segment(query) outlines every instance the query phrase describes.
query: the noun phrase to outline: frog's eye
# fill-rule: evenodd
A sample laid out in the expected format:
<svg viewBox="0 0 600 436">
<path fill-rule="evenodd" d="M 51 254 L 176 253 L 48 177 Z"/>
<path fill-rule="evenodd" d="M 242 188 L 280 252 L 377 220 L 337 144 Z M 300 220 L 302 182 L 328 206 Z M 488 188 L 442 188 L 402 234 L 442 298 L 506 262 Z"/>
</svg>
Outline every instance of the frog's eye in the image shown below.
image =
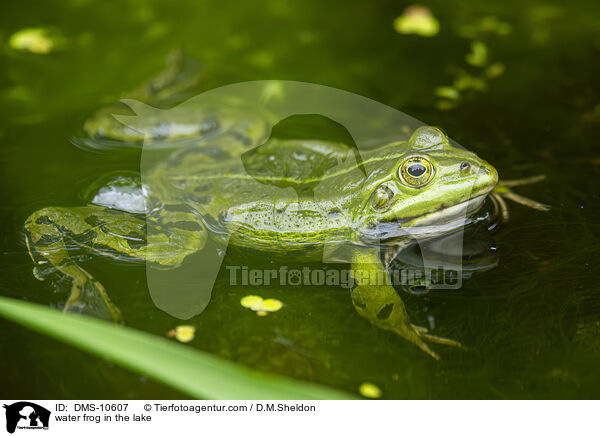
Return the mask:
<svg viewBox="0 0 600 436">
<path fill-rule="evenodd" d="M 430 161 L 425 156 L 413 156 L 405 160 L 400 167 L 399 172 L 399 176 L 404 185 L 411 187 L 416 188 L 424 186 L 431 180 L 434 172 L 434 168 Z"/>
<path fill-rule="evenodd" d="M 394 195 L 393 191 L 388 187 L 384 185 L 380 185 L 372 194 L 370 200 L 371 205 L 374 210 L 380 212 L 384 211 L 389 208 L 392 202 Z"/>
</svg>

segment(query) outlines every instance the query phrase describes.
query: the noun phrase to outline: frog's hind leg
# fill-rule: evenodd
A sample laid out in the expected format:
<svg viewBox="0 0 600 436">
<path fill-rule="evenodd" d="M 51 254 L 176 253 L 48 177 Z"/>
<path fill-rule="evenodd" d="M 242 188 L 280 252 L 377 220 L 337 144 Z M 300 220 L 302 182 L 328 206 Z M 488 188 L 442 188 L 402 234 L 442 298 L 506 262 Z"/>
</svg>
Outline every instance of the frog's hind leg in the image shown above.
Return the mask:
<svg viewBox="0 0 600 436">
<path fill-rule="evenodd" d="M 64 308 L 65 312 L 85 313 L 101 318 L 121 322 L 122 318 L 119 310 L 110 300 L 104 286 L 79 265 L 71 254 L 76 249 L 96 247 L 96 253 L 111 255 L 111 250 L 100 250 L 102 240 L 106 238 L 102 227 L 95 218 L 104 208 L 91 206 L 79 208 L 46 208 L 36 211 L 26 220 L 24 228 L 27 247 L 38 271 L 36 277 L 43 279 L 53 272 L 57 272 L 62 280 L 66 279 L 70 286 L 70 294 Z M 138 222 L 128 222 L 127 215 L 120 213 L 121 225 L 133 229 L 135 225 L 142 230 Z"/>
<path fill-rule="evenodd" d="M 411 323 L 403 301 L 394 288 L 390 284 L 387 271 L 381 263 L 378 251 L 361 251 L 354 253 L 352 267 L 358 283 L 351 291 L 351 296 L 353 304 L 358 313 L 379 328 L 391 331 L 416 345 L 423 351 L 438 361 L 439 357 L 429 346 L 426 341 L 434 343 L 458 347 L 462 347 L 460 343 L 454 340 L 430 334 L 426 328 L 417 326 Z"/>
<path fill-rule="evenodd" d="M 414 325 L 410 321 L 403 302 L 393 287 L 389 285 L 362 285 L 354 288 L 351 294 L 353 303 L 358 313 L 375 325 L 380 328 L 391 331 L 416 345 L 423 351 L 438 361 L 440 356 L 430 348 L 426 341 L 434 343 L 462 348 L 460 343 L 451 339 L 430 334 L 426 328 Z"/>
</svg>

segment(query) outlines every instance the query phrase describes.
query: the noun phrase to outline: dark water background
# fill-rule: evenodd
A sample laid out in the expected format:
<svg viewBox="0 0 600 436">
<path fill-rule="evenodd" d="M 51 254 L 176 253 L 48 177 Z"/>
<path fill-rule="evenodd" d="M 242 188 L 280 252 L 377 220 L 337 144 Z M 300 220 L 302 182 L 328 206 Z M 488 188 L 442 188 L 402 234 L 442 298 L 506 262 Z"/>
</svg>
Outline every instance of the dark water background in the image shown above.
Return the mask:
<svg viewBox="0 0 600 436">
<path fill-rule="evenodd" d="M 466 282 L 461 290 L 407 298 L 409 310 L 416 323 L 426 324 L 427 315 L 435 314 L 437 333 L 460 339 L 467 347 L 466 352 L 437 347 L 443 358 L 438 363 L 405 341 L 373 327 L 355 313 L 345 288 L 271 288 L 255 292 L 285 301 L 285 308 L 262 319 L 239 305 L 240 298 L 253 290 L 227 286 L 227 273 L 222 274 L 208 310 L 190 322 L 198 328 L 193 346 L 260 369 L 318 382 L 354 392 L 366 380 L 381 386 L 384 398 L 587 398 L 600 396 L 599 176 L 600 154 L 600 3 L 589 1 L 552 2 L 546 1 L 426 2 L 440 22 L 440 32 L 432 38 L 397 34 L 392 23 L 410 3 L 391 1 L 367 2 L 163 2 L 74 0 L 58 2 L 3 2 L 0 8 L 0 97 L 1 233 L 0 294 L 56 307 L 67 297 L 31 276 L 32 265 L 22 241 L 22 223 L 30 213 L 47 205 L 81 206 L 83 193 L 94 180 L 110 171 L 139 169 L 138 153 L 94 153 L 75 147 L 71 142 L 93 110 L 112 102 L 163 68 L 166 55 L 176 47 L 205 65 L 204 89 L 246 80 L 275 78 L 312 82 L 344 89 L 385 103 L 430 124 L 442 126 L 449 135 L 496 166 L 504 180 L 546 173 L 545 183 L 521 188 L 519 192 L 553 207 L 547 214 L 511 204 L 511 221 L 493 236 L 499 255 L 499 266 Z M 176 398 L 182 395 L 150 380 L 0 319 L 2 396 L 18 398 Z M 153 307 L 147 291 L 143 266 L 122 265 L 96 260 L 87 267 L 105 285 L 130 326 L 163 336 L 179 322 Z M 486 82 L 485 89 L 466 89 L 456 106 L 448 110 L 434 89 L 452 84 L 459 69 L 482 75 L 484 68 L 467 64 L 465 58 L 475 38 L 486 43 L 490 64 L 503 63 L 504 73 Z M 67 47 L 45 56 L 9 49 L 8 36 L 25 27 L 56 27 L 66 37 Z M 505 24 L 498 30 L 485 30 L 485 16 Z M 265 266 L 259 257 L 248 260 L 249 265 Z"/>
</svg>

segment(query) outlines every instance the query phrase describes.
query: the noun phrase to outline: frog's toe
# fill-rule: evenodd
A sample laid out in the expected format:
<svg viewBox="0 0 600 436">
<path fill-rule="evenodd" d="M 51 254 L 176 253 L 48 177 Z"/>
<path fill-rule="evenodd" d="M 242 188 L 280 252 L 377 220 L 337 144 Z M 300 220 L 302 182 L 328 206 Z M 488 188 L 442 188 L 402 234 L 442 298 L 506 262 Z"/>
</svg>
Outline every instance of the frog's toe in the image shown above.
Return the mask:
<svg viewBox="0 0 600 436">
<path fill-rule="evenodd" d="M 523 196 L 514 192 L 511 188 L 532 184 L 545 180 L 546 176 L 544 174 L 517 180 L 510 180 L 500 181 L 492 192 L 492 197 L 496 199 L 501 210 L 504 221 L 508 221 L 508 209 L 503 199 L 504 198 L 533 209 L 540 211 L 549 211 L 550 207 L 547 205 L 529 198 Z"/>
<path fill-rule="evenodd" d="M 498 188 L 505 187 L 509 188 L 514 187 L 528 185 L 540 182 L 546 180 L 546 175 L 542 174 L 537 175 L 526 178 L 511 180 L 502 180 L 497 184 Z"/>
<path fill-rule="evenodd" d="M 532 208 L 536 210 L 543 211 L 549 211 L 550 207 L 547 205 L 529 198 L 523 196 L 515 193 L 511 191 L 506 191 L 500 195 L 512 201 L 520 204 L 524 206 Z"/>
<path fill-rule="evenodd" d="M 75 281 L 72 286 L 71 294 L 64 307 L 64 312 L 69 313 L 79 313 L 89 315 L 94 317 L 108 320 L 122 324 L 122 317 L 119 310 L 110 300 L 104 288 L 98 281 L 91 277 L 81 281 Z"/>
<path fill-rule="evenodd" d="M 411 326 L 415 332 L 421 340 L 421 341 L 426 340 L 430 342 L 438 344 L 463 348 L 462 344 L 459 342 L 449 338 L 434 335 L 430 334 L 428 329 L 424 327 L 418 326 L 411 324 Z M 431 353 L 426 350 L 426 352 Z"/>
<path fill-rule="evenodd" d="M 37 280 L 42 281 L 46 280 L 47 279 L 47 275 L 44 270 L 34 266 L 33 269 L 33 275 Z"/>
<path fill-rule="evenodd" d="M 423 340 L 420 334 L 417 333 L 412 340 L 412 342 L 416 345 L 423 351 L 429 355 L 436 360 L 440 360 L 440 359 L 439 355 L 432 350 L 431 349 Z"/>
</svg>

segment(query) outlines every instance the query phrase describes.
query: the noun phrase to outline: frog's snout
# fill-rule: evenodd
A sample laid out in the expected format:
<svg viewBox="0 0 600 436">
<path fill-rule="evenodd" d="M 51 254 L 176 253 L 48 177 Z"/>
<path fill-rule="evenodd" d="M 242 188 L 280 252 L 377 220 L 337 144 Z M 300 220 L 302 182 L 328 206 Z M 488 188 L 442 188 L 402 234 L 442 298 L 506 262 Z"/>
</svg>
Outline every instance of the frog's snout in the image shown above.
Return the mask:
<svg viewBox="0 0 600 436">
<path fill-rule="evenodd" d="M 487 167 L 484 165 L 483 165 L 479 167 L 479 174 L 488 175 L 494 174 L 495 170 L 493 167 Z"/>
<path fill-rule="evenodd" d="M 484 163 L 480 165 L 479 164 L 478 175 L 485 186 L 489 186 L 490 190 L 494 188 L 498 182 L 498 173 L 496 169 L 492 166 L 488 164 Z"/>
</svg>

